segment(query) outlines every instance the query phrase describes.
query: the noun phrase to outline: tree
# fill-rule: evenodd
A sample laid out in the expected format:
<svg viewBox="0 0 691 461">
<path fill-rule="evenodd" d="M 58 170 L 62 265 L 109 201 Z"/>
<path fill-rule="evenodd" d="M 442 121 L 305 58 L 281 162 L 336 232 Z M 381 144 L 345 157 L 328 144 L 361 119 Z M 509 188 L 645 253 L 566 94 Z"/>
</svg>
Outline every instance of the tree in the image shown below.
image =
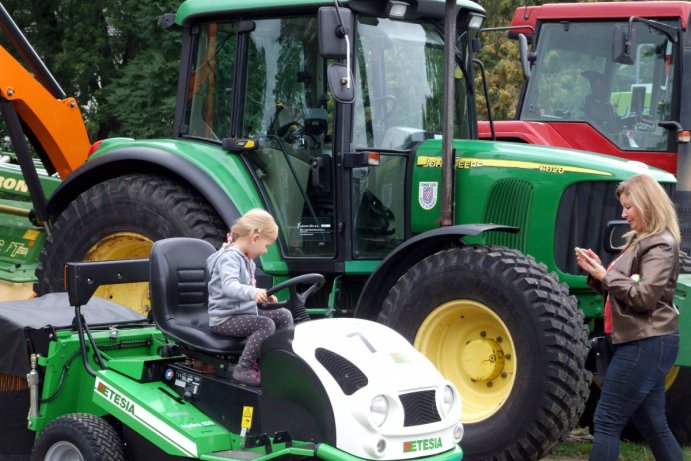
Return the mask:
<svg viewBox="0 0 691 461">
<path fill-rule="evenodd" d="M 75 96 L 80 105 L 92 140 L 113 136 L 149 137 L 154 136 L 169 136 L 173 117 L 179 53 L 179 33 L 166 32 L 158 26 L 158 20 L 162 13 L 175 11 L 179 5 L 178 0 L 162 0 L 151 2 L 127 0 L 5 0 L 3 4 L 68 95 Z"/>
<path fill-rule="evenodd" d="M 490 31 L 481 34 L 482 44 L 482 50 L 479 57 L 484 65 L 493 119 L 509 119 L 515 115 L 515 108 L 523 80 L 519 63 L 518 44 L 513 40 L 509 40 L 507 31 Z M 483 5 L 487 13 L 487 19 L 483 27 L 487 28 L 509 26 L 515 9 L 524 3 L 520 0 L 494 0 Z M 487 119 L 487 107 L 484 96 L 481 92 L 482 84 L 481 77 L 476 67 L 476 86 L 478 88 L 477 107 L 479 119 Z"/>
</svg>

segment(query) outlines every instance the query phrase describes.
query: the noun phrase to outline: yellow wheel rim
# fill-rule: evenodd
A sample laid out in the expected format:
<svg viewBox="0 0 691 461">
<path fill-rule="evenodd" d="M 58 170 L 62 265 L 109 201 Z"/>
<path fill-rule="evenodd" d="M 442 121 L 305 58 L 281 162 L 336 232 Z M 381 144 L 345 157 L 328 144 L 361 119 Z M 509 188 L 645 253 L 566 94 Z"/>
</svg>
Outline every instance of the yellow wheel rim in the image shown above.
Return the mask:
<svg viewBox="0 0 691 461">
<path fill-rule="evenodd" d="M 666 376 L 665 379 L 665 391 L 667 391 L 671 388 L 678 376 L 679 375 L 680 367 L 676 366 L 673 366 Z"/>
<path fill-rule="evenodd" d="M 148 258 L 153 244 L 152 240 L 140 234 L 131 232 L 118 232 L 103 237 L 90 248 L 85 257 L 84 261 L 95 261 L 125 259 Z M 150 311 L 149 288 L 148 282 L 141 283 L 134 283 L 102 286 L 97 289 L 95 295 L 125 306 L 144 315 Z"/>
<path fill-rule="evenodd" d="M 473 423 L 485 420 L 499 410 L 508 399 L 515 381 L 517 365 L 514 343 L 508 329 L 500 317 L 484 304 L 470 300 L 455 300 L 441 305 L 432 311 L 423 322 L 415 338 L 414 346 L 432 361 L 445 377 L 454 383 L 462 396 L 463 412 L 461 421 L 465 423 Z"/>
</svg>

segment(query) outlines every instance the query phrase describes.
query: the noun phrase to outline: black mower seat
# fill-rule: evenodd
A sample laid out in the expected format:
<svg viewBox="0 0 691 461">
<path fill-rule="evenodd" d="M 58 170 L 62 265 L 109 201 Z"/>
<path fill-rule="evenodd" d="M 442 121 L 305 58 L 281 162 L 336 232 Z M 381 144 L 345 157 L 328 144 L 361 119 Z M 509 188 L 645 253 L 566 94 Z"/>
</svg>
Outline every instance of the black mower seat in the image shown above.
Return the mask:
<svg viewBox="0 0 691 461">
<path fill-rule="evenodd" d="M 152 314 L 155 322 L 162 332 L 183 346 L 206 353 L 239 355 L 243 350 L 245 338 L 235 338 L 215 334 L 210 330 L 208 311 L 208 275 L 206 267 L 206 259 L 217 250 L 209 243 L 199 239 L 178 237 L 160 240 L 153 244 L 150 259 L 150 282 Z"/>
</svg>

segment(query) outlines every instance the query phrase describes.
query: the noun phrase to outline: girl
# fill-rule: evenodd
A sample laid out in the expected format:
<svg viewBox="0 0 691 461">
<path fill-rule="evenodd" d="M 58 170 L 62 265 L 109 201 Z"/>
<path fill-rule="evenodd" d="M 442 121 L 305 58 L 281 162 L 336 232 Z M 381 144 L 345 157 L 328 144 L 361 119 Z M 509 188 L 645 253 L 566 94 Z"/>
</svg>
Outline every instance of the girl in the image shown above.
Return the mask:
<svg viewBox="0 0 691 461">
<path fill-rule="evenodd" d="M 284 308 L 272 310 L 258 310 L 257 303 L 277 302 L 275 297 L 266 295 L 266 290 L 256 287 L 255 272 L 256 266 L 253 259 L 267 252 L 270 245 L 274 243 L 278 235 L 278 228 L 272 216 L 266 211 L 259 209 L 252 209 L 236 221 L 229 231 L 227 244 L 207 259 L 207 267 L 210 278 L 208 287 L 209 295 L 208 311 L 210 328 L 214 333 L 235 337 L 247 337 L 246 344 L 232 375 L 235 380 L 252 385 L 260 385 L 260 372 L 256 362 L 259 356 L 262 342 L 277 330 L 293 325 L 293 320 L 290 311 Z"/>
</svg>

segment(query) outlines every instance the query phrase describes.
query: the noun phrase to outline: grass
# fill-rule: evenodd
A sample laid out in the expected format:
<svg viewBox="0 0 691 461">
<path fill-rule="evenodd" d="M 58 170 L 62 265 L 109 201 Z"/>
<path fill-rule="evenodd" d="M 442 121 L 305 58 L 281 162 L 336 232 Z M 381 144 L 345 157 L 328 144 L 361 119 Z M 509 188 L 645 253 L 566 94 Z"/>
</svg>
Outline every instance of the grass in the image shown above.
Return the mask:
<svg viewBox="0 0 691 461">
<path fill-rule="evenodd" d="M 580 434 L 580 430 L 576 430 L 576 437 L 571 436 L 565 441 L 555 448 L 546 460 L 556 459 L 565 460 L 587 460 L 589 456 L 592 445 L 592 440 Z M 646 444 L 640 444 L 628 442 L 622 442 L 620 448 L 619 461 L 654 461 L 654 458 L 649 448 Z M 683 447 L 684 461 L 691 461 L 691 447 Z M 587 428 L 584 433 L 587 434 Z"/>
</svg>

